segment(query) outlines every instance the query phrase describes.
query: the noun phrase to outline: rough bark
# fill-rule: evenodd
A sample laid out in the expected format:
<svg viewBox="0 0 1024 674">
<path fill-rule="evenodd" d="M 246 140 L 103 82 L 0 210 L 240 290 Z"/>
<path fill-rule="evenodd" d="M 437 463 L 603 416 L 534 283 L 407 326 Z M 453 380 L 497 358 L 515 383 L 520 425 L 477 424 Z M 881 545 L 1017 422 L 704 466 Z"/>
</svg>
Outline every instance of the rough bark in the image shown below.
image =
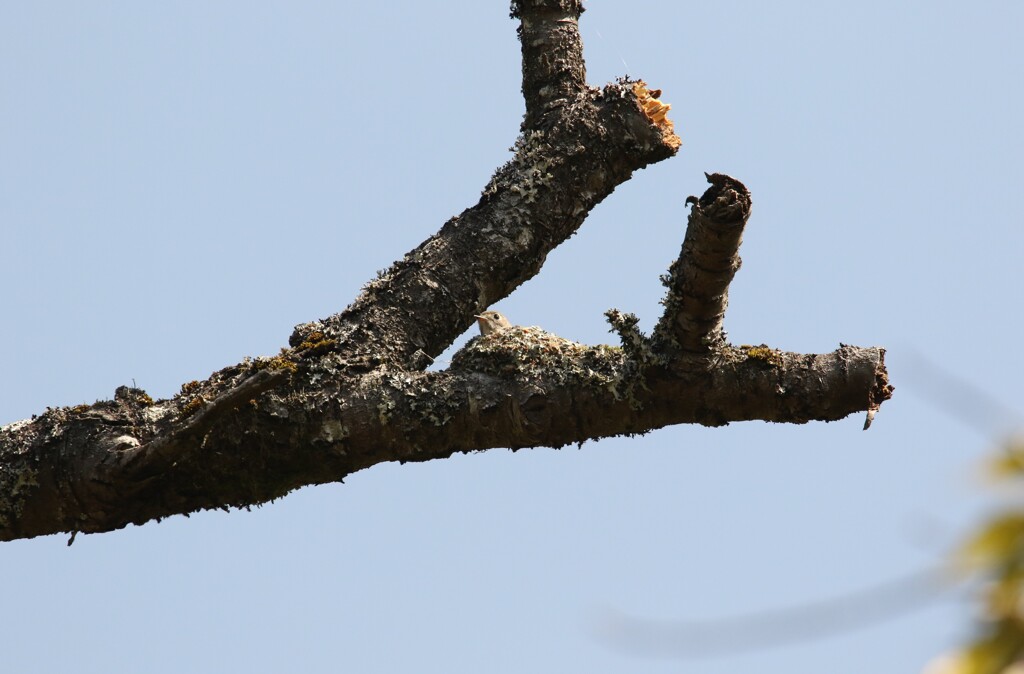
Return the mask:
<svg viewBox="0 0 1024 674">
<path fill-rule="evenodd" d="M 680 144 L 659 93 L 639 82 L 623 80 L 600 89 L 587 87 L 577 22 L 583 6 L 576 0 L 520 0 L 512 3 L 523 50 L 523 90 L 527 110 L 513 159 L 494 174 L 477 202 L 367 285 L 347 309 L 331 317 L 297 326 L 279 357 L 244 360 L 200 382 L 188 382 L 173 399 L 155 401 L 139 389 L 120 387 L 111 401 L 51 410 L 0 429 L 0 541 L 61 532 L 99 532 L 208 508 L 246 507 L 270 501 L 304 485 L 339 481 L 355 471 L 386 461 L 420 461 L 496 447 L 557 446 L 684 423 L 715 425 L 754 419 L 793 423 L 838 419 L 859 411 L 875 412 L 890 395 L 883 349 L 846 346 L 823 356 L 785 353 L 763 346 L 731 346 L 721 328 L 731 279 L 739 267 L 738 249 L 750 209 L 750 195 L 741 183 L 724 175 L 709 175 L 710 189 L 693 206 L 682 251 L 666 277 L 666 310 L 651 338 L 638 332 L 636 317 L 613 310 L 607 314 L 622 346 L 585 346 L 533 328 L 513 328 L 471 340 L 445 372 L 423 372 L 428 364 L 472 324 L 473 317 L 539 272 L 548 252 L 572 235 L 593 207 L 641 168 L 674 155 Z"/>
</svg>

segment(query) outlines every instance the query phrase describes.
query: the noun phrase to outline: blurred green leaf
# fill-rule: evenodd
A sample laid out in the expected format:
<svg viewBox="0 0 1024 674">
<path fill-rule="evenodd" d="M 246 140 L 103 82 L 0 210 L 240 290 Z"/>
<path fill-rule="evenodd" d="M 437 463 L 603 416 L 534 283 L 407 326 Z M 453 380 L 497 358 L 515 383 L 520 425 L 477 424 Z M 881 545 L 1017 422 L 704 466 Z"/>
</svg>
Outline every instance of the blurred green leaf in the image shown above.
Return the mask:
<svg viewBox="0 0 1024 674">
<path fill-rule="evenodd" d="M 970 567 L 1002 567 L 1012 562 L 1012 560 L 1024 558 L 1024 513 L 1013 512 L 999 516 L 987 524 L 965 544 L 958 555 L 959 560 Z"/>
</svg>

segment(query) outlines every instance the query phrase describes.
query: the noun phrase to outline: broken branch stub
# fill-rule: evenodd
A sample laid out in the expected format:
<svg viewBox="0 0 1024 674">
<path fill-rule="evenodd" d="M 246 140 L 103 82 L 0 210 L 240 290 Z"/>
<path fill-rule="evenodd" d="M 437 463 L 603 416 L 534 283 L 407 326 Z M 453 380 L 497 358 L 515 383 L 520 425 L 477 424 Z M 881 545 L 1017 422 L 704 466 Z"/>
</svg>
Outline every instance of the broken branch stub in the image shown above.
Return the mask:
<svg viewBox="0 0 1024 674">
<path fill-rule="evenodd" d="M 726 344 L 723 324 L 728 302 L 728 287 L 742 263 L 738 253 L 744 228 L 751 211 L 751 194 L 740 181 L 722 174 L 710 174 L 706 177 L 711 186 L 700 199 L 691 196 L 685 201 L 692 206 L 684 241 L 679 255 L 663 278 L 667 293 L 663 301 L 665 311 L 655 330 L 655 339 L 661 342 L 672 342 L 685 352 L 701 354 Z"/>
</svg>

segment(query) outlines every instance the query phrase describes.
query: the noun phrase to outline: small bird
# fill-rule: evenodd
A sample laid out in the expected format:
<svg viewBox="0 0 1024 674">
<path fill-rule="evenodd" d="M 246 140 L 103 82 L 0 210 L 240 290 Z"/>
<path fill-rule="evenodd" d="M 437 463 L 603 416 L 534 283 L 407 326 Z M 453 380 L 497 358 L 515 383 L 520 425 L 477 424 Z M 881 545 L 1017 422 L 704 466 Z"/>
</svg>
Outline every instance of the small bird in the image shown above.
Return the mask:
<svg viewBox="0 0 1024 674">
<path fill-rule="evenodd" d="M 512 327 L 510 321 L 500 313 L 496 311 L 487 311 L 480 315 L 475 315 L 481 334 L 485 336 L 506 328 Z"/>
</svg>

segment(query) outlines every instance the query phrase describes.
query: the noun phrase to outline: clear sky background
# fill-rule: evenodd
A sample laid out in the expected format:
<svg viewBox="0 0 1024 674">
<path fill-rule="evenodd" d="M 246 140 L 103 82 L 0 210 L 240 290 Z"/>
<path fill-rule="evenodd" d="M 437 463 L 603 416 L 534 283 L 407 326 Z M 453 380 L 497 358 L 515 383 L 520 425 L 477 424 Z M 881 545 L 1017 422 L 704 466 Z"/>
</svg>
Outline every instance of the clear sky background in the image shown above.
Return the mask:
<svg viewBox="0 0 1024 674">
<path fill-rule="evenodd" d="M 897 619 L 764 651 L 706 659 L 637 655 L 608 637 L 614 616 L 700 622 L 824 600 L 930 568 L 997 502 L 978 480 L 979 464 L 1015 419 L 939 373 L 954 372 L 1011 410 L 1024 410 L 1021 304 L 1022 254 L 1024 4 L 1016 2 L 706 2 L 594 0 L 582 20 L 590 83 L 599 85 L 627 73 L 662 89 L 683 144 L 679 156 L 640 172 L 597 207 L 578 234 L 550 255 L 542 273 L 496 306 L 514 320 L 588 343 L 615 342 L 601 313 L 611 307 L 638 313 L 646 330 L 658 319 L 662 274 L 683 242 L 686 196 L 705 191 L 704 170 L 730 173 L 751 188 L 754 204 L 726 322 L 732 341 L 824 353 L 843 343 L 885 346 L 895 395 L 865 433 L 862 417 L 800 427 L 749 423 L 714 429 L 685 426 L 568 449 L 496 450 L 423 464 L 377 466 L 336 485 L 308 488 L 252 512 L 204 513 L 66 542 L 66 535 L 0 545 L 0 654 L 9 672 L 758 672 L 812 673 L 913 672 L 970 636 L 972 606 L 955 590 Z M 56 406 L 94 402 L 133 382 L 157 398 L 246 356 L 272 354 L 285 345 L 293 325 L 340 311 L 372 277 L 474 202 L 516 138 L 521 117 L 519 46 L 505 0 L 388 3 L 274 2 L 39 2 L 0 3 L 0 194 L 1 424 Z M 725 630 L 714 637 L 737 651 L 756 641 L 759 632 Z"/>
</svg>

